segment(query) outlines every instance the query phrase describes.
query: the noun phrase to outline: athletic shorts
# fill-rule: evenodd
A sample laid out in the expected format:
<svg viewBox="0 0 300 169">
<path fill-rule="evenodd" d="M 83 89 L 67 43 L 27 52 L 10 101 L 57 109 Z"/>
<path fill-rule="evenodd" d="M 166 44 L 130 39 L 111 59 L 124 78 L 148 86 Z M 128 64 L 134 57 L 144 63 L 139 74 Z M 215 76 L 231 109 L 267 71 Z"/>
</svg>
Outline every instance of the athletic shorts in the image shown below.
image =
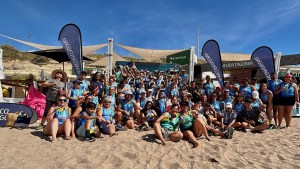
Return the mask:
<svg viewBox="0 0 300 169">
<path fill-rule="evenodd" d="M 275 106 L 276 106 L 280 105 L 278 95 L 273 95 L 272 101 L 272 105 Z"/>
<path fill-rule="evenodd" d="M 283 97 L 279 98 L 280 104 L 278 105 L 283 106 L 294 106 L 295 102 L 295 97 L 290 97 L 282 98 Z"/>
<path fill-rule="evenodd" d="M 185 129 L 180 128 L 180 131 L 183 132 L 189 130 L 193 132 L 193 126 L 190 127 Z"/>
</svg>

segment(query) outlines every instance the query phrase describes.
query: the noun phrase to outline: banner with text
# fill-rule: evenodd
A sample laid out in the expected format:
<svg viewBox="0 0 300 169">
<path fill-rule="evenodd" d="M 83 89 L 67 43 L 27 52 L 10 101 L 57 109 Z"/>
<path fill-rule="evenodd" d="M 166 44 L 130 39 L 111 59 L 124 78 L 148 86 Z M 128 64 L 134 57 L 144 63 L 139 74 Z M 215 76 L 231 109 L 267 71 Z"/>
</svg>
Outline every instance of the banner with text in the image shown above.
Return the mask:
<svg viewBox="0 0 300 169">
<path fill-rule="evenodd" d="M 275 72 L 275 68 L 273 52 L 272 49 L 266 46 L 262 46 L 258 48 L 252 53 L 252 54 L 251 58 L 254 63 L 259 67 L 259 69 L 264 76 L 267 81 L 270 80 L 271 80 L 271 78 L 270 74 L 274 72 Z"/>
<path fill-rule="evenodd" d="M 202 55 L 210 66 L 217 79 L 219 83 L 222 88 L 224 87 L 224 79 L 222 65 L 220 50 L 218 43 L 214 40 L 208 40 L 204 45 L 202 49 Z"/>
<path fill-rule="evenodd" d="M 74 24 L 66 24 L 62 29 L 59 34 L 59 40 L 62 44 L 70 60 L 74 70 L 75 70 L 77 78 L 80 78 L 80 73 L 83 69 L 83 65 L 82 48 L 82 43 L 81 34 L 80 30 L 78 26 Z"/>
</svg>

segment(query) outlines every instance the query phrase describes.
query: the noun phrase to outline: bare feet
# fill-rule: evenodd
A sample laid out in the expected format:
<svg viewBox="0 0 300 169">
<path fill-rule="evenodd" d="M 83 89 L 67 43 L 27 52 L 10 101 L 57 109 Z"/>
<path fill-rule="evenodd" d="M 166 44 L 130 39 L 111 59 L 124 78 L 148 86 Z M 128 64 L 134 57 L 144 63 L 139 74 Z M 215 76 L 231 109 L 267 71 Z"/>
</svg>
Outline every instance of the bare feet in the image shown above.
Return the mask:
<svg viewBox="0 0 300 169">
<path fill-rule="evenodd" d="M 67 136 L 66 135 L 65 140 L 71 140 L 73 138 L 71 136 Z"/>
<path fill-rule="evenodd" d="M 52 142 L 52 143 L 56 143 L 57 141 L 57 139 L 53 139 Z"/>
<path fill-rule="evenodd" d="M 196 148 L 200 145 L 199 144 L 198 142 L 194 142 L 193 145 L 192 149 L 193 148 Z"/>
<path fill-rule="evenodd" d="M 166 145 L 166 141 L 164 140 L 162 140 L 162 145 L 165 146 Z"/>
</svg>

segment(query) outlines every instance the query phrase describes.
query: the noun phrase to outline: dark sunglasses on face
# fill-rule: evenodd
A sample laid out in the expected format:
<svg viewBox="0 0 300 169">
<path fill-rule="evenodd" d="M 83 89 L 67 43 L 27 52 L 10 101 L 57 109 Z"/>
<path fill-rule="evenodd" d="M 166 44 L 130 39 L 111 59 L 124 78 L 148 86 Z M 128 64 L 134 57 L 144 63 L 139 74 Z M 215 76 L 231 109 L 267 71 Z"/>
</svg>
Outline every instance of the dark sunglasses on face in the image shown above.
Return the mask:
<svg viewBox="0 0 300 169">
<path fill-rule="evenodd" d="M 68 100 L 66 99 L 59 99 L 60 102 L 66 102 Z"/>
</svg>

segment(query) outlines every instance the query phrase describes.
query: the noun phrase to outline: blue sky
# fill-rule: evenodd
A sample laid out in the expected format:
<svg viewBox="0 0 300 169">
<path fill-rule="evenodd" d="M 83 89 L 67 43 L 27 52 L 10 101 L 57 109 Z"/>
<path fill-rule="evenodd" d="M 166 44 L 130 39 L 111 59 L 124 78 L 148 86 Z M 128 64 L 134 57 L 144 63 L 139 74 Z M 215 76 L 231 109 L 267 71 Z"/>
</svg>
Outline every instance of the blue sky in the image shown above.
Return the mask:
<svg viewBox="0 0 300 169">
<path fill-rule="evenodd" d="M 220 46 L 221 52 L 236 53 L 245 53 L 250 54 L 258 47 L 264 45 L 271 47 L 275 53 L 280 51 L 283 55 L 300 53 L 300 0 L 257 0 L 253 1 L 231 0 L 224 1 L 222 0 L 150 0 L 112 0 L 108 1 L 90 0 L 85 1 L 79 0 L 7 0 L 1 1 L 0 14 L 1 18 L 0 33 L 9 36 L 27 41 L 49 45 L 61 45 L 57 39 L 60 30 L 66 23 L 75 23 L 80 27 L 83 41 L 83 45 L 92 45 L 106 43 L 108 38 L 113 38 L 115 42 L 125 45 L 143 48 L 162 49 L 183 49 L 192 46 L 197 46 L 197 30 L 200 29 L 200 49 L 207 40 L 212 39 L 217 40 Z M 0 44 L 7 43 L 16 47 L 17 49 L 25 51 L 35 49 L 25 45 L 0 37 Z M 122 55 L 131 55 L 120 48 L 115 47 L 116 52 Z M 96 53 L 104 53 L 108 49 L 104 49 Z"/>
</svg>

